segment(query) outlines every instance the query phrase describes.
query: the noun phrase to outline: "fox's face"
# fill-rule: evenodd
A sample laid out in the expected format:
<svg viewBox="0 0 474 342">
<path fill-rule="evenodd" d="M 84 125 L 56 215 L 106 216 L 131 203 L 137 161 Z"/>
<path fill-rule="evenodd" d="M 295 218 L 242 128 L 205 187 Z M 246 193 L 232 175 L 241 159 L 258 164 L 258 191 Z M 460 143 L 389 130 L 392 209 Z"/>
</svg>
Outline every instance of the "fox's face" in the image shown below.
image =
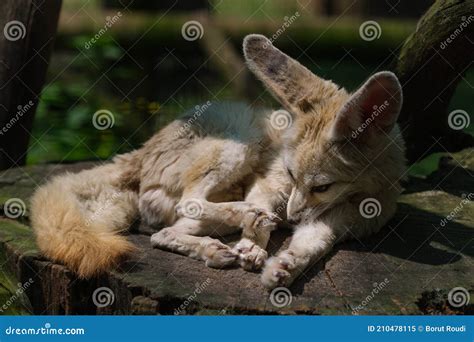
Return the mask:
<svg viewBox="0 0 474 342">
<path fill-rule="evenodd" d="M 244 41 L 244 53 L 249 67 L 293 117 L 292 125 L 284 132 L 284 165 L 292 188 L 287 208 L 287 217 L 290 222 L 297 222 L 304 218 L 310 220 L 316 218 L 328 209 L 342 202 L 350 200 L 351 196 L 379 188 L 383 182 L 380 175 L 376 175 L 377 164 L 393 161 L 379 160 L 388 144 L 402 105 L 402 90 L 397 78 L 392 72 L 380 72 L 372 76 L 354 93 L 350 94 L 330 81 L 322 80 L 296 61 L 274 47 L 268 39 L 260 35 L 248 35 Z"/>
</svg>

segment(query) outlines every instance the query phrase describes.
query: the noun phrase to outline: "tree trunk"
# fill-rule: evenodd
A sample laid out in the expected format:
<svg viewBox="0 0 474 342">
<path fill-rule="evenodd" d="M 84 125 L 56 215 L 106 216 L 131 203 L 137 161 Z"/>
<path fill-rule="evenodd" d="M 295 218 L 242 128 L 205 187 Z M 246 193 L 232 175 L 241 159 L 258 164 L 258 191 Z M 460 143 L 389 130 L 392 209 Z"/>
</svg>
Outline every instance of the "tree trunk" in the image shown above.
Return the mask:
<svg viewBox="0 0 474 342">
<path fill-rule="evenodd" d="M 2 31 L 0 35 L 0 169 L 3 169 L 24 164 L 35 111 L 44 81 L 56 31 L 59 13 L 61 5 L 61 0 L 1 0 L 0 5 L 0 27 Z"/>
<path fill-rule="evenodd" d="M 474 0 L 437 0 L 420 20 L 416 30 L 405 42 L 395 63 L 394 70 L 398 76 L 403 87 L 404 95 L 404 106 L 399 120 L 407 143 L 407 156 L 410 162 L 414 162 L 430 153 L 444 151 L 454 152 L 474 145 L 474 138 L 470 135 L 459 130 L 453 129 L 448 121 L 448 109 L 449 103 L 458 83 L 472 64 L 474 57 Z"/>
</svg>

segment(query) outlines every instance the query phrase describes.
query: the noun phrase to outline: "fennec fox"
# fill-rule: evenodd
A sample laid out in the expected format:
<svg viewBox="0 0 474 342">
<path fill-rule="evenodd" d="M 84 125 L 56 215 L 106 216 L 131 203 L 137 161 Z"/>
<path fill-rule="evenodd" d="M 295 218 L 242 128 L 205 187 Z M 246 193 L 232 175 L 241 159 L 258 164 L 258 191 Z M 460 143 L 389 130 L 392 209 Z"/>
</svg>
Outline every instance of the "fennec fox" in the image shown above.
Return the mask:
<svg viewBox="0 0 474 342">
<path fill-rule="evenodd" d="M 113 162 L 87 171 L 57 177 L 38 190 L 32 199 L 32 220 L 39 246 L 45 255 L 70 267 L 81 277 L 90 277 L 114 265 L 135 248 L 119 232 L 126 229 L 137 216 L 151 226 L 166 226 L 150 237 L 152 246 L 203 260 L 207 266 L 221 268 L 237 263 L 247 270 L 263 269 L 261 278 L 265 287 L 288 286 L 310 265 L 329 252 L 335 243 L 348 238 L 358 238 L 378 231 L 395 212 L 397 195 L 401 192 L 399 182 L 405 173 L 404 145 L 396 122 L 402 103 L 401 87 L 395 75 L 389 72 L 380 72 L 372 76 L 353 94 L 315 75 L 296 61 L 275 48 L 268 39 L 260 35 L 248 35 L 244 41 L 244 54 L 249 67 L 286 109 L 277 111 L 253 109 L 242 103 L 207 103 L 166 126 L 138 150 L 116 157 Z M 275 229 L 280 218 L 294 227 L 294 233 L 288 248 L 267 260 L 266 248 L 271 231 Z M 232 248 L 219 241 L 217 237 L 240 231 L 242 239 Z"/>
</svg>

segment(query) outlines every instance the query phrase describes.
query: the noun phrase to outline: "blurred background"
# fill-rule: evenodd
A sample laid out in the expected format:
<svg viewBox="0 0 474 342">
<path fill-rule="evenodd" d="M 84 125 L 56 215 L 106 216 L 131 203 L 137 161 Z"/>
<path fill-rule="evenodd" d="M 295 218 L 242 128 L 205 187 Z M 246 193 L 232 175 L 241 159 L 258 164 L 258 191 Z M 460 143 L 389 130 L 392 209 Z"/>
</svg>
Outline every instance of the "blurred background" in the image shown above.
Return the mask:
<svg viewBox="0 0 474 342">
<path fill-rule="evenodd" d="M 332 80 L 352 91 L 371 74 L 390 66 L 405 39 L 416 29 L 417 20 L 433 2 L 428 0 L 265 0 L 188 0 L 63 0 L 58 32 L 46 82 L 35 119 L 27 164 L 103 159 L 137 148 L 161 127 L 186 110 L 207 101 L 230 100 L 245 100 L 256 105 L 278 106 L 255 79 L 249 78 L 241 57 L 242 38 L 248 33 L 262 33 L 273 39 L 276 46 L 299 61 L 321 77 Z M 462 108 L 469 113 L 473 113 L 472 89 L 469 84 L 474 84 L 474 73 L 471 68 L 458 86 L 449 108 Z M 440 154 L 435 154 L 412 166 L 410 171 L 411 175 L 424 176 L 435 170 Z M 103 130 L 96 129 L 90 120 L 98 110 L 107 110 L 113 114 L 113 126 Z M 365 39 L 360 31 L 362 23 L 376 21 L 374 36 Z"/>
</svg>

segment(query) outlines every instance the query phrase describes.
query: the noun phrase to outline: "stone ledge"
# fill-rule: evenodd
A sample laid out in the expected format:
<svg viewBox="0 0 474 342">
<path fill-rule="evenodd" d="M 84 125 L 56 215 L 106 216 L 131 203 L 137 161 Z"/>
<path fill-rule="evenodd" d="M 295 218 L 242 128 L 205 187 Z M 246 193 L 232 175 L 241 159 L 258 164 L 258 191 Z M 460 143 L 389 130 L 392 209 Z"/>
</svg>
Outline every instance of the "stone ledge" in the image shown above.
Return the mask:
<svg viewBox="0 0 474 342">
<path fill-rule="evenodd" d="M 46 260 L 38 253 L 31 230 L 28 226 L 28 213 L 17 220 L 0 218 L 0 305 L 6 302 L 15 292 L 17 282 L 24 283 L 31 278 L 33 283 L 25 290 L 25 294 L 11 304 L 7 313 L 62 314 L 172 314 L 178 311 L 183 314 L 349 314 L 361 304 L 360 314 L 474 313 L 473 302 L 461 308 L 451 308 L 446 299 L 450 289 L 461 286 L 472 292 L 474 288 L 474 204 L 467 202 L 454 218 L 441 227 L 442 220 L 460 204 L 467 189 L 474 189 L 474 149 L 469 149 L 442 159 L 439 171 L 424 180 L 411 180 L 401 198 L 397 214 L 381 232 L 363 241 L 353 241 L 339 245 L 332 253 L 306 272 L 291 288 L 292 300 L 290 304 L 280 308 L 271 303 L 268 292 L 260 285 L 259 274 L 246 272 L 240 269 L 218 270 L 206 268 L 203 263 L 175 254 L 150 248 L 148 237 L 141 228 L 128 236 L 140 249 L 140 253 L 122 264 L 118 270 L 87 281 L 79 280 L 65 267 Z M 42 183 L 53 174 L 93 167 L 92 162 L 67 165 L 44 165 L 7 170 L 0 174 L 0 205 L 10 198 L 19 198 L 27 203 L 36 186 Z M 95 307 L 91 296 L 98 287 L 109 287 L 114 294 L 114 302 L 104 307 Z M 288 242 L 290 233 L 283 230 L 273 234 L 270 245 L 270 254 L 274 253 Z M 381 283 L 385 285 L 371 298 L 375 287 L 380 288 Z"/>
</svg>

